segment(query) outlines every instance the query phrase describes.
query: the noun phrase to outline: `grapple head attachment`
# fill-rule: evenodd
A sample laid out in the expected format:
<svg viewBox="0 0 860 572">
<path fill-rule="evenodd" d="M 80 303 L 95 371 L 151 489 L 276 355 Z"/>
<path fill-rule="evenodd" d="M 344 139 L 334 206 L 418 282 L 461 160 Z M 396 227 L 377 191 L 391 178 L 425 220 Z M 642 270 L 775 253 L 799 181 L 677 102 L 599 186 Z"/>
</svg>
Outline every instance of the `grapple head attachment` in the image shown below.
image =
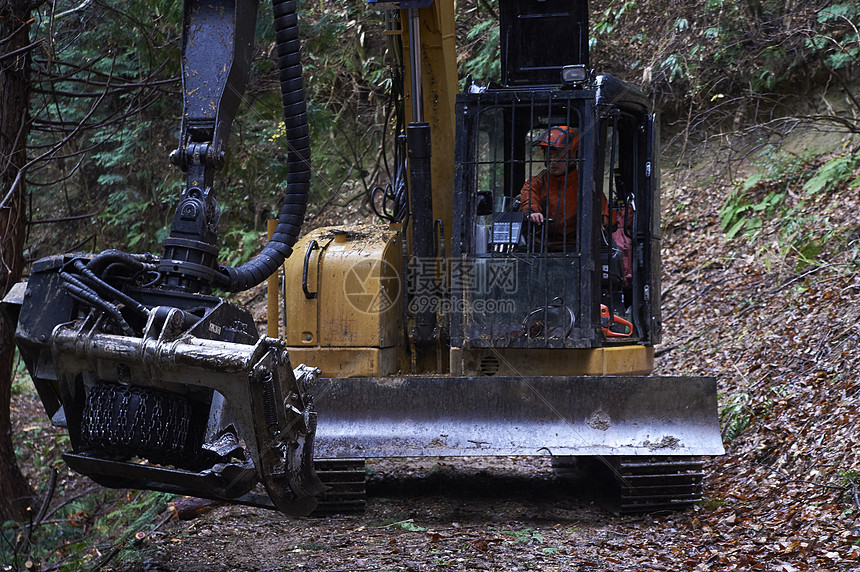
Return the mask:
<svg viewBox="0 0 860 572">
<path fill-rule="evenodd" d="M 134 316 L 123 303 L 116 305 L 116 316 L 82 295 L 91 278 L 73 269 L 91 266 L 84 257 L 50 259 L 37 263 L 21 299 L 16 339 L 52 422 L 68 428 L 72 448 L 63 458 L 75 470 L 106 486 L 151 489 L 277 508 L 290 515 L 306 515 L 316 507 L 316 497 L 324 488 L 313 471 L 313 449 L 317 417 L 305 385 L 317 372 L 301 365 L 294 373 L 283 341 L 258 335 L 249 312 L 213 297 L 142 290 L 134 292 L 143 316 Z M 266 494 L 254 491 L 260 483 Z"/>
</svg>

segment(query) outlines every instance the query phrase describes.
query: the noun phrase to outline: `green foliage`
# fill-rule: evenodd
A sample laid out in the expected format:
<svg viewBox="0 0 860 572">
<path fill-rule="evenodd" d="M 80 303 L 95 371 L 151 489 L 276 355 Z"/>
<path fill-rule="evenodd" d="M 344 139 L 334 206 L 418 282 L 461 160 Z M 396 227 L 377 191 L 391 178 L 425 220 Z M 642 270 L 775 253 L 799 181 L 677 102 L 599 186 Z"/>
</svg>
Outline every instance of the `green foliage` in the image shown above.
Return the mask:
<svg viewBox="0 0 860 572">
<path fill-rule="evenodd" d="M 747 113 L 767 115 L 778 103 L 779 99 L 759 97 L 772 92 L 797 94 L 805 89 L 816 89 L 834 82 L 847 85 L 860 54 L 857 31 L 860 26 L 860 9 L 855 1 L 839 0 L 815 11 L 795 2 L 728 2 L 724 0 L 699 0 L 685 3 L 654 1 L 645 3 L 626 0 L 594 0 L 591 4 L 591 60 L 598 68 L 644 86 L 662 109 L 665 117 L 676 119 L 707 115 L 711 125 L 723 119 L 735 122 L 748 119 L 744 107 L 753 101 L 761 101 L 760 105 Z"/>
<path fill-rule="evenodd" d="M 49 225 L 34 227 L 33 256 L 76 248 L 89 233 L 98 246 L 157 251 L 169 227 L 178 194 L 184 184 L 183 174 L 166 160 L 175 145 L 180 120 L 179 63 L 182 3 L 161 0 L 136 5 L 107 0 L 96 4 L 59 0 L 40 6 L 33 40 L 46 42 L 35 58 L 34 127 L 30 143 L 33 154 L 52 153 L 56 158 L 32 171 L 33 219 L 100 212 L 97 225 L 88 227 L 86 222 L 67 223 L 62 232 Z M 856 27 L 859 9 L 854 2 L 834 2 L 818 12 L 786 12 L 787 5 L 769 2 L 752 5 L 711 0 L 680 6 L 619 0 L 597 0 L 592 8 L 591 27 L 594 65 L 632 80 L 631 70 L 654 88 L 659 103 L 666 97 L 721 104 L 732 89 L 770 90 L 819 55 L 834 70 L 847 72 L 857 57 Z M 363 0 L 300 3 L 300 19 L 313 156 L 312 202 L 336 204 L 361 197 L 365 190 L 385 181 L 380 151 L 393 143 L 382 135 L 392 127 L 386 104 L 392 80 L 382 13 L 368 8 Z M 251 84 L 232 131 L 227 166 L 215 179 L 215 194 L 222 207 L 220 250 L 245 254 L 249 233 L 264 231 L 264 220 L 277 211 L 283 182 L 287 179 L 286 142 L 283 137 L 270 4 L 260 4 Z M 458 63 L 460 75 L 486 81 L 500 78 L 498 0 L 458 4 Z M 779 198 L 751 203 L 744 213 L 769 213 Z M 737 236 L 754 230 L 753 222 L 735 228 Z M 740 222 L 733 214 L 726 231 Z"/>
<path fill-rule="evenodd" d="M 753 425 L 756 421 L 765 418 L 770 415 L 777 400 L 786 397 L 790 391 L 788 387 L 784 385 L 771 387 L 760 395 L 747 392 L 739 392 L 723 398 L 723 404 L 720 410 L 721 432 L 723 440 L 727 443 L 732 441 Z"/>
<path fill-rule="evenodd" d="M 803 188 L 809 195 L 813 195 L 823 191 L 828 191 L 834 187 L 848 182 L 849 179 L 853 178 L 854 171 L 860 166 L 860 156 L 853 153 L 848 153 L 833 158 L 828 161 L 804 184 Z M 848 184 L 852 187 L 860 186 L 860 175 Z"/>
<path fill-rule="evenodd" d="M 741 191 L 730 196 L 720 213 L 722 230 L 726 233 L 726 239 L 730 240 L 740 234 L 752 232 L 762 226 L 762 219 L 755 215 L 767 216 L 777 208 L 785 196 L 785 192 L 771 191 L 759 202 L 753 203 L 745 202 L 746 196 L 743 192 L 749 189 L 745 185 L 741 187 Z"/>
<path fill-rule="evenodd" d="M 860 480 L 860 474 L 855 470 L 840 469 L 837 473 L 837 481 L 843 490 L 843 502 L 850 503 L 850 507 L 843 510 L 842 514 L 846 516 L 854 514 L 858 495 L 858 480 Z M 854 545 L 860 545 L 860 541 L 855 541 Z"/>
<path fill-rule="evenodd" d="M 826 30 L 837 30 L 841 33 L 818 33 L 808 40 L 807 46 L 812 48 L 818 53 L 824 55 L 825 63 L 835 70 L 846 69 L 856 63 L 860 57 L 860 45 L 857 22 L 860 21 L 860 6 L 855 2 L 845 2 L 827 5 L 818 14 L 817 21 Z"/>
<path fill-rule="evenodd" d="M 763 155 L 766 160 L 757 164 L 757 171 L 739 184 L 729 196 L 720 211 L 720 223 L 728 241 L 744 236 L 753 241 L 766 229 L 771 235 L 767 248 L 776 250 L 781 259 L 794 258 L 794 270 L 798 272 L 817 263 L 823 252 L 837 248 L 849 248 L 846 239 L 851 232 L 831 222 L 830 213 L 838 205 L 828 205 L 828 195 L 835 189 L 846 185 L 852 188 L 860 186 L 860 179 L 857 175 L 860 159 L 853 153 L 846 153 L 824 159 L 820 158 L 807 159 L 777 154 L 767 148 Z"/>
<path fill-rule="evenodd" d="M 384 528 L 398 528 L 412 532 L 423 532 L 427 530 L 426 527 L 422 527 L 414 523 L 414 519 L 401 520 L 391 519 L 387 519 L 381 527 Z"/>
<path fill-rule="evenodd" d="M 31 173 L 31 184 L 40 188 L 33 196 L 33 217 L 59 218 L 86 213 L 102 213 L 96 229 L 67 224 L 61 233 L 54 227 L 45 227 L 46 235 L 33 237 L 44 244 L 35 250 L 43 254 L 74 248 L 85 231 L 113 246 L 135 245 L 139 250 L 155 248 L 159 231 L 170 217 L 164 183 L 170 166 L 166 157 L 175 143 L 175 126 L 163 120 L 180 115 L 177 99 L 164 94 L 178 92 L 178 52 L 182 4 L 158 0 L 145 4 L 124 4 L 111 0 L 88 6 L 68 0 L 41 5 L 34 39 L 44 41 L 46 59 L 36 57 L 35 94 L 31 101 L 31 114 L 35 119 L 29 146 L 52 159 Z"/>
<path fill-rule="evenodd" d="M 71 448 L 68 432 L 44 422 L 22 426 L 14 436 L 16 459 L 27 471 L 37 497 L 44 499 L 49 495 L 49 487 L 54 487 L 52 508 L 43 514 L 31 513 L 31 522 L 7 522 L 0 524 L 0 564 L 12 567 L 3 570 L 48 569 L 73 571 L 91 569 L 110 560 L 115 563 L 138 558 L 141 548 L 135 534 L 144 534 L 152 529 L 172 495 L 141 491 L 108 490 L 96 487 L 94 491 L 79 497 L 77 488 L 68 489 L 67 468 L 60 455 Z M 16 384 L 25 385 L 23 391 L 34 393 L 35 389 L 20 361 L 16 367 Z M 51 473 L 60 476 L 52 483 Z"/>
<path fill-rule="evenodd" d="M 752 232 L 762 227 L 764 219 L 771 218 L 786 207 L 785 199 L 788 189 L 797 183 L 801 160 L 778 152 L 769 146 L 765 146 L 754 163 L 756 171 L 739 184 L 729 196 L 720 211 L 720 221 L 722 230 L 726 233 L 727 240 Z"/>
<path fill-rule="evenodd" d="M 224 246 L 219 253 L 219 259 L 221 263 L 230 266 L 237 266 L 243 264 L 252 258 L 254 254 L 258 251 L 264 235 L 257 231 L 247 231 L 240 229 L 236 229 L 228 232 L 225 238 L 228 243 L 238 243 L 238 248 Z"/>
<path fill-rule="evenodd" d="M 60 232 L 49 226 L 37 227 L 30 250 L 35 256 L 77 248 L 86 232 L 100 245 L 138 251 L 158 251 L 169 229 L 179 194 L 185 183 L 183 173 L 168 162 L 168 154 L 176 148 L 181 115 L 179 68 L 182 3 L 161 1 L 130 5 L 107 0 L 97 5 L 60 0 L 42 5 L 34 40 L 43 40 L 50 57 L 37 60 L 36 86 L 30 114 L 36 119 L 29 146 L 36 152 L 55 157 L 32 172 L 33 218 L 57 218 L 91 212 L 99 214 L 97 227 L 71 222 Z M 362 192 L 377 183 L 383 130 L 388 129 L 384 105 L 390 83 L 389 69 L 383 62 L 385 40 L 381 14 L 368 9 L 365 1 L 351 0 L 337 3 L 305 3 L 300 18 L 313 155 L 312 202 L 322 202 L 334 194 Z M 225 168 L 215 176 L 213 191 L 221 207 L 219 248 L 233 260 L 246 260 L 251 254 L 249 235 L 265 231 L 265 220 L 278 211 L 287 173 L 285 141 L 270 4 L 260 5 L 251 82 L 234 124 Z"/>
<path fill-rule="evenodd" d="M 730 395 L 726 398 L 720 412 L 720 417 L 722 429 L 721 434 L 724 442 L 729 443 L 750 427 L 755 417 L 752 409 L 750 406 L 750 395 L 747 393 L 738 393 Z"/>
<path fill-rule="evenodd" d="M 30 394 L 35 391 L 31 378 L 25 364 L 16 346 L 14 353 L 14 357 L 12 375 L 12 385 L 10 391 L 11 395 L 19 395 Z"/>
<path fill-rule="evenodd" d="M 37 426 L 24 427 L 16 443 L 16 459 L 31 466 L 37 474 L 46 474 L 53 470 L 60 470 L 64 467 L 61 455 L 63 451 L 68 449 L 70 445 L 69 435 L 59 429 Z M 45 486 L 46 482 L 42 481 L 41 486 Z"/>
<path fill-rule="evenodd" d="M 473 56 L 461 64 L 462 72 L 484 82 L 501 81 L 501 61 L 500 56 L 499 29 L 498 22 L 487 20 L 476 25 L 469 31 L 466 37 L 467 41 L 479 45 Z"/>
<path fill-rule="evenodd" d="M 510 537 L 514 543 L 529 544 L 543 544 L 544 542 L 543 536 L 539 530 L 535 530 L 531 528 L 523 528 L 525 529 L 520 529 L 508 531 L 504 531 L 503 534 Z"/>
<path fill-rule="evenodd" d="M 119 532 L 118 536 L 114 538 L 112 548 L 117 551 L 117 558 L 120 562 L 136 558 L 139 553 L 139 547 L 134 543 L 140 533 L 144 534 L 153 528 L 159 515 L 163 514 L 167 509 L 167 503 L 172 499 L 174 495 L 167 493 L 147 491 L 138 491 L 131 499 L 127 497 L 113 507 L 113 510 L 102 518 L 95 521 L 94 528 L 99 537 L 108 537 L 113 533 Z"/>
<path fill-rule="evenodd" d="M 404 530 L 415 532 L 423 532 L 427 530 L 426 527 L 422 527 L 409 520 L 410 521 L 405 521 L 398 524 L 398 526 Z"/>
<path fill-rule="evenodd" d="M 624 17 L 628 12 L 635 11 L 637 4 L 634 0 L 610 0 L 605 8 L 593 19 L 593 23 L 591 27 L 591 37 L 594 42 L 597 36 L 606 35 L 611 35 L 622 21 Z"/>
<path fill-rule="evenodd" d="M 308 110 L 312 142 L 314 176 L 312 180 L 311 200 L 319 201 L 343 194 L 361 194 L 379 182 L 378 152 L 383 145 L 384 132 L 389 129 L 384 106 L 391 83 L 390 70 L 384 62 L 385 40 L 382 14 L 368 9 L 366 2 L 354 0 L 336 3 L 306 4 L 300 20 L 305 68 L 304 74 L 308 100 Z"/>
</svg>

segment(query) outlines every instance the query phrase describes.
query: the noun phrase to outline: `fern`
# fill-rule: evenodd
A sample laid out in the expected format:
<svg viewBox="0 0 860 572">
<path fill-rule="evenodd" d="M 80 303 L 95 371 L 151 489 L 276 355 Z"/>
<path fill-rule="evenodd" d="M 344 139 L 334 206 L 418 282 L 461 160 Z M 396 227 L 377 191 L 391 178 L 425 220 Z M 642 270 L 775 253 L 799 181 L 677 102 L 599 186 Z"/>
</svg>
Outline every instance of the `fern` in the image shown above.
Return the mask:
<svg viewBox="0 0 860 572">
<path fill-rule="evenodd" d="M 860 158 L 852 154 L 846 154 L 834 158 L 825 163 L 804 185 L 803 188 L 808 195 L 814 195 L 820 192 L 828 190 L 848 180 L 853 174 L 854 169 L 860 164 Z M 860 180 L 860 176 L 852 184 L 857 181 Z"/>
</svg>

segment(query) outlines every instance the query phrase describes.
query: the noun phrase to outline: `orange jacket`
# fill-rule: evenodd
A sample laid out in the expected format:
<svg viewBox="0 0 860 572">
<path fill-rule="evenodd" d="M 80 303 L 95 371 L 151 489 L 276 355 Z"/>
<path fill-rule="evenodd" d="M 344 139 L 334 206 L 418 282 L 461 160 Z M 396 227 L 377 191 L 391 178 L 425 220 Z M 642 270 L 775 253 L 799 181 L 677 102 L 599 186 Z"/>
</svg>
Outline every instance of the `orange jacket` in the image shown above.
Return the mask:
<svg viewBox="0 0 860 572">
<path fill-rule="evenodd" d="M 564 242 L 570 246 L 576 245 L 577 210 L 578 172 L 574 169 L 561 176 L 552 176 L 543 171 L 527 180 L 520 192 L 520 211 L 527 213 L 541 213 L 545 218 L 554 219 L 547 228 L 549 242 Z M 604 217 L 608 217 L 608 202 L 602 196 L 602 208 Z M 565 193 L 561 192 L 561 188 L 565 188 Z"/>
</svg>

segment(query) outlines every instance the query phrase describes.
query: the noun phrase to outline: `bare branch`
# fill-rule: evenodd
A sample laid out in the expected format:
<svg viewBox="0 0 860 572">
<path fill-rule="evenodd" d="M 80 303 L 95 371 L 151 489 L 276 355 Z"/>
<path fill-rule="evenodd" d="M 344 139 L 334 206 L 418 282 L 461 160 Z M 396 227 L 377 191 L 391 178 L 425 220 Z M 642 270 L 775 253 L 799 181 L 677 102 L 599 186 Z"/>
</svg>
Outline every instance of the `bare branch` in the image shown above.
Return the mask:
<svg viewBox="0 0 860 572">
<path fill-rule="evenodd" d="M 58 218 L 53 218 L 36 220 L 30 221 L 30 225 L 46 224 L 55 223 L 61 223 L 76 220 L 86 219 L 98 216 L 101 213 L 87 213 L 89 214 L 76 215 Z"/>
<path fill-rule="evenodd" d="M 0 64 L 4 61 L 18 56 L 29 51 L 38 46 L 44 43 L 44 40 L 40 40 L 23 47 L 4 54 L 0 57 Z"/>
<path fill-rule="evenodd" d="M 33 164 L 43 161 L 59 149 L 76 134 L 81 130 L 79 126 L 47 151 L 38 157 L 29 161 L 18 170 L 16 177 L 8 192 L 0 204 L 0 209 L 5 207 L 17 188 L 24 174 Z M 100 105 L 105 100 L 106 95 L 102 96 L 91 107 L 89 111 L 80 123 L 80 125 L 84 125 L 88 119 L 92 116 Z"/>
<path fill-rule="evenodd" d="M 92 0 L 84 0 L 80 5 L 74 8 L 53 15 L 53 20 L 56 20 L 72 14 L 82 10 L 88 7 L 92 2 Z"/>
</svg>

